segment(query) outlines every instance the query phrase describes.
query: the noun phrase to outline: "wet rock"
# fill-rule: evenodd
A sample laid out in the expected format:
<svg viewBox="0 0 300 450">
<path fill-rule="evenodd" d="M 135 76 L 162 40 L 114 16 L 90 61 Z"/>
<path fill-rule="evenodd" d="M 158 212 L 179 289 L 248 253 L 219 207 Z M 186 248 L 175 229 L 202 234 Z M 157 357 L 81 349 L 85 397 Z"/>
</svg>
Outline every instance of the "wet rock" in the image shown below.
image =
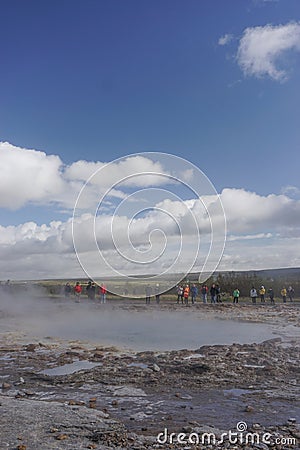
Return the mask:
<svg viewBox="0 0 300 450">
<path fill-rule="evenodd" d="M 29 344 L 25 347 L 25 351 L 30 352 L 34 352 L 37 347 L 37 344 L 31 344 L 33 343 Z"/>
<path fill-rule="evenodd" d="M 95 397 L 91 398 L 89 400 L 89 408 L 95 409 L 96 407 L 97 398 Z"/>
<path fill-rule="evenodd" d="M 19 390 L 15 396 L 16 399 L 18 399 L 26 397 L 26 394 L 24 392 L 20 392 Z"/>
<path fill-rule="evenodd" d="M 247 405 L 244 410 L 246 412 L 252 413 L 254 410 L 254 409 L 252 406 L 248 405 Z"/>
<path fill-rule="evenodd" d="M 37 395 L 34 393 L 36 392 L 34 392 L 30 390 L 26 390 L 25 389 L 24 394 L 29 397 Z"/>
<path fill-rule="evenodd" d="M 131 386 L 123 386 L 121 387 L 114 387 L 113 390 L 114 390 L 113 394 L 114 396 L 127 397 L 143 397 L 148 395 L 142 390 L 142 389 L 130 387 Z"/>
<path fill-rule="evenodd" d="M 298 440 L 300 440 L 300 428 L 298 425 L 298 429 L 294 429 L 294 427 L 291 427 L 289 430 L 289 435 L 297 439 Z"/>
<path fill-rule="evenodd" d="M 223 433 L 227 432 L 211 426 L 205 425 L 201 425 L 203 426 L 193 428 L 191 431 L 200 435 L 207 434 L 212 434 L 218 439 L 220 439 Z"/>
<path fill-rule="evenodd" d="M 64 434 L 60 434 L 56 436 L 56 440 L 63 440 L 68 439 L 68 435 Z"/>
<path fill-rule="evenodd" d="M 105 448 L 110 445 L 111 448 L 126 447 L 127 434 L 123 425 L 116 420 L 108 419 L 101 417 L 101 412 L 92 410 L 88 408 L 83 407 L 75 411 L 58 402 L 50 402 L 27 399 L 17 400 L 5 396 L 2 398 L 0 431 L 0 448 L 7 448 L 6 443 L 15 441 L 17 435 L 22 434 L 24 442 L 28 443 L 31 450 L 41 450 L 68 448 L 73 449 L 82 448 L 86 448 L 91 441 L 99 444 L 99 448 Z M 68 447 L 60 446 L 57 441 L 68 441 Z"/>
<path fill-rule="evenodd" d="M 147 419 L 147 415 L 143 412 L 141 411 L 135 414 L 130 417 L 130 420 L 142 421 L 146 419 Z"/>
<path fill-rule="evenodd" d="M 95 351 L 92 356 L 91 358 L 94 362 L 95 361 L 103 360 L 104 356 L 104 352 L 102 351 Z"/>
<path fill-rule="evenodd" d="M 257 443 L 256 445 L 255 443 L 255 448 L 263 450 L 269 450 L 269 446 L 263 443 Z"/>
</svg>

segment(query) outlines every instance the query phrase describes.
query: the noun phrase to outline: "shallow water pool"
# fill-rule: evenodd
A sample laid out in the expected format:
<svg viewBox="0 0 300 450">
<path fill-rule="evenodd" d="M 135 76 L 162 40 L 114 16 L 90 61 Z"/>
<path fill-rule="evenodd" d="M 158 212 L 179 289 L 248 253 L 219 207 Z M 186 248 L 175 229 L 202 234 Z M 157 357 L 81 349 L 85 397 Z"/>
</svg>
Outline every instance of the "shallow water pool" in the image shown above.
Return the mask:
<svg viewBox="0 0 300 450">
<path fill-rule="evenodd" d="M 207 318 L 205 314 L 199 310 L 180 309 L 176 310 L 163 310 L 155 307 L 147 310 L 137 308 L 128 310 L 108 305 L 96 305 L 85 303 L 76 304 L 72 303 L 55 303 L 51 301 L 43 301 L 22 309 L 15 308 L 10 317 L 0 321 L 2 332 L 15 332 L 22 333 L 26 338 L 43 340 L 46 336 L 51 338 L 84 341 L 103 346 L 112 346 L 135 351 L 163 351 L 185 349 L 197 349 L 204 345 L 261 342 L 275 337 L 272 326 L 264 323 L 254 323 L 216 318 Z"/>
<path fill-rule="evenodd" d="M 82 314 L 71 314 L 65 317 L 56 318 L 49 328 L 45 323 L 43 328 L 47 335 L 70 339 L 86 340 L 103 345 L 111 345 L 136 351 L 163 351 L 183 349 L 196 349 L 204 345 L 260 342 L 274 337 L 271 326 L 265 324 L 241 322 L 234 320 L 211 319 L 203 318 L 187 311 L 177 312 L 168 312 L 164 311 L 146 312 L 142 311 L 136 312 L 120 310 L 106 311 L 97 310 L 92 314 L 87 311 L 82 310 Z"/>
</svg>

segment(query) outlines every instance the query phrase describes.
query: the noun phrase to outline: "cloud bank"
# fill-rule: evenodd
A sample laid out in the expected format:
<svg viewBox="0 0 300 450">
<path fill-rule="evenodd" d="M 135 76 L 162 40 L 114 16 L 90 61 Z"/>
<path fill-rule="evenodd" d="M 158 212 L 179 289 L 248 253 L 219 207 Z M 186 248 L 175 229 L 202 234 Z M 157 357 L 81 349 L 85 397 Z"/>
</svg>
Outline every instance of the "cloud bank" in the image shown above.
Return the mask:
<svg viewBox="0 0 300 450">
<path fill-rule="evenodd" d="M 162 188 L 164 196 L 155 198 L 157 191 L 142 189 L 151 186 L 165 188 L 168 182 L 155 174 L 167 170 L 158 162 L 139 156 L 133 156 L 121 162 L 113 163 L 109 171 L 99 178 L 91 179 L 85 196 L 88 208 L 94 208 L 103 192 L 107 190 L 111 181 L 131 173 L 150 172 L 149 176 L 130 178 L 121 186 L 116 186 L 110 196 L 110 201 L 105 202 L 95 216 L 89 211 L 82 210 L 75 218 L 77 236 L 80 243 L 79 251 L 86 255 L 89 261 L 97 263 L 97 244 L 107 259 L 121 271 L 128 266 L 128 261 L 120 255 L 122 251 L 126 256 L 139 255 L 141 259 L 159 254 L 163 245 L 168 245 L 169 249 L 154 270 L 161 270 L 168 265 L 178 250 L 180 239 L 184 241 L 184 251 L 179 262 L 183 268 L 188 264 L 200 234 L 200 251 L 195 261 L 195 271 L 203 262 L 203 254 L 207 249 L 212 230 L 210 220 L 214 219 L 216 231 L 223 224 L 220 210 L 216 207 L 218 199 L 217 195 L 205 195 L 201 198 L 168 196 Z M 0 149 L 2 176 L 0 183 L 0 206 L 4 216 L 6 208 L 14 210 L 31 204 L 48 205 L 53 217 L 51 223 L 38 225 L 34 220 L 16 225 L 0 226 L 0 250 L 1 254 L 0 269 L 2 279 L 31 279 L 59 277 L 77 277 L 84 275 L 74 252 L 72 233 L 72 210 L 78 193 L 89 177 L 100 168 L 106 167 L 104 162 L 78 161 L 66 166 L 59 157 L 34 150 L 27 150 L 2 142 Z M 300 200 L 287 194 L 295 192 L 296 187 L 285 187 L 282 194 L 264 196 L 241 189 L 225 188 L 219 195 L 224 208 L 227 222 L 227 243 L 220 267 L 224 270 L 292 266 L 300 266 L 300 256 L 297 250 L 300 246 Z M 64 221 L 55 219 L 58 208 L 69 208 L 69 217 Z M 127 193 L 136 187 L 141 188 L 137 215 L 136 208 L 137 198 Z M 191 180 L 194 173 L 190 172 L 182 176 Z M 102 269 L 101 275 L 105 275 L 105 268 Z M 116 252 L 116 243 L 120 252 Z M 131 200 L 124 204 L 124 199 Z"/>
<path fill-rule="evenodd" d="M 133 156 L 122 161 L 110 164 L 108 170 L 105 169 L 107 162 L 93 162 L 81 160 L 68 165 L 64 164 L 59 156 L 47 154 L 36 150 L 17 147 L 7 142 L 0 142 L 1 177 L 0 182 L 0 208 L 16 210 L 29 204 L 42 205 L 55 204 L 64 208 L 73 209 L 77 197 L 81 189 L 86 185 L 87 189 L 88 208 L 99 200 L 100 194 L 104 194 L 109 190 L 109 197 L 124 198 L 124 193 L 119 189 L 110 187 L 120 179 L 129 177 L 126 181 L 126 186 L 137 187 L 146 187 L 153 184 L 157 185 L 165 184 L 165 180 L 158 176 L 150 173 L 168 173 L 167 169 L 161 166 L 160 162 L 154 162 L 143 156 Z M 140 176 L 130 177 L 131 173 L 148 172 L 149 176 Z M 103 168 L 99 177 L 89 178 Z"/>
</svg>

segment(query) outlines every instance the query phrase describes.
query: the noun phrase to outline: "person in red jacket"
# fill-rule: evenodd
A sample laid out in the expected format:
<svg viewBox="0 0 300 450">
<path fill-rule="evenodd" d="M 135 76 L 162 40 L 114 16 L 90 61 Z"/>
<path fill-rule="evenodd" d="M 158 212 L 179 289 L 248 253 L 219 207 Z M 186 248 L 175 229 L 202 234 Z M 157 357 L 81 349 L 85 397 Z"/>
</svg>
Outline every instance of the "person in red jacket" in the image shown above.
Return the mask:
<svg viewBox="0 0 300 450">
<path fill-rule="evenodd" d="M 106 297 L 107 291 L 106 286 L 102 283 L 99 290 L 100 298 L 101 303 L 106 303 Z"/>
<path fill-rule="evenodd" d="M 76 302 L 80 302 L 81 292 L 82 294 L 82 288 L 79 282 L 76 282 L 76 284 L 74 288 L 74 291 Z"/>
</svg>

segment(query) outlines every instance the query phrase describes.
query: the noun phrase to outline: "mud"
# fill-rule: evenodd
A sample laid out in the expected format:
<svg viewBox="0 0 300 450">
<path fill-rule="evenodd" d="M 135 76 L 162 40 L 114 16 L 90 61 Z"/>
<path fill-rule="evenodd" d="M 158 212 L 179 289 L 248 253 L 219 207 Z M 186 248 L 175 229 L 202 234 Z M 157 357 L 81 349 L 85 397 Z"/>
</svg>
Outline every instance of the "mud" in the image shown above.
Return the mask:
<svg viewBox="0 0 300 450">
<path fill-rule="evenodd" d="M 25 328 L 15 329 L 22 323 L 16 314 L 6 314 L 0 318 L 1 330 L 0 364 L 1 402 L 0 448 L 50 449 L 109 448 L 139 449 L 148 448 L 237 448 L 271 448 L 275 449 L 300 448 L 299 359 L 299 328 L 300 308 L 297 303 L 277 306 L 227 305 L 195 305 L 188 310 L 195 318 L 215 325 L 214 320 L 265 326 L 273 339 L 264 340 L 248 335 L 248 343 L 206 345 L 178 350 L 159 350 L 135 351 L 86 340 L 69 340 L 31 333 Z M 227 438 L 220 444 L 222 432 L 236 429 L 239 422 L 247 424 L 248 432 L 262 435 L 267 432 L 271 435 L 269 441 L 251 444 L 241 441 L 234 444 Z M 210 432 L 219 437 L 219 441 L 195 445 L 191 442 L 179 443 L 173 438 L 166 437 L 169 433 L 202 434 Z M 149 314 L 149 308 L 137 302 L 120 302 L 104 307 L 136 314 Z M 149 306 L 158 313 L 187 317 L 180 305 L 169 304 Z M 179 342 L 181 330 L 177 329 Z M 158 433 L 163 433 L 158 441 Z"/>
</svg>

